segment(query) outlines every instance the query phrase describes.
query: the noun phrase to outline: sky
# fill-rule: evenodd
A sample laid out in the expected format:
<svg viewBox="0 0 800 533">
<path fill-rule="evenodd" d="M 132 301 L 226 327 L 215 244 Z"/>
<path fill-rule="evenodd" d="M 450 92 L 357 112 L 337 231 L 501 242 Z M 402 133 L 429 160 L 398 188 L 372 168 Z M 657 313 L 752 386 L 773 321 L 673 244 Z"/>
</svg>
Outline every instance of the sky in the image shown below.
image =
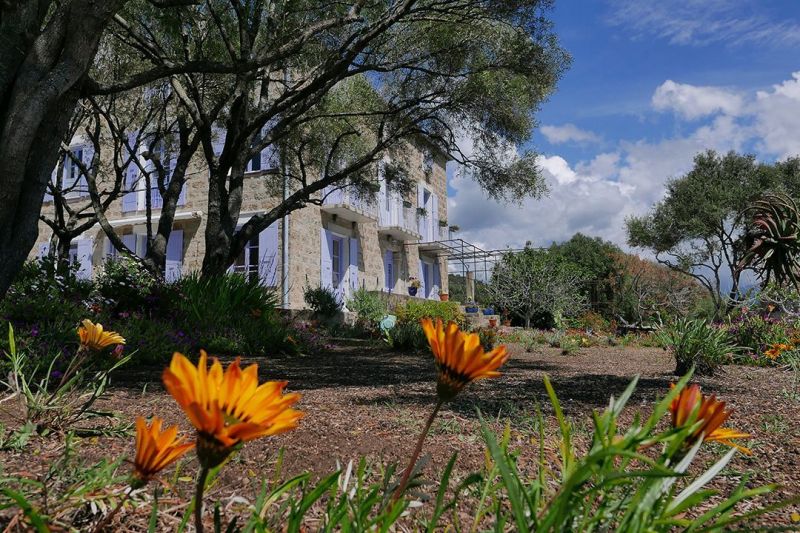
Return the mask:
<svg viewBox="0 0 800 533">
<path fill-rule="evenodd" d="M 460 237 L 486 249 L 519 248 L 530 240 L 535 247 L 566 240 L 578 232 L 616 242 L 627 250 L 624 223 L 627 216 L 644 214 L 663 196 L 665 181 L 690 171 L 694 155 L 707 149 L 753 153 L 762 161 L 776 161 L 800 153 L 800 0 L 556 0 L 550 15 L 563 47 L 572 55 L 572 64 L 559 83 L 557 89 L 536 115 L 539 126 L 528 146 L 539 154 L 538 162 L 550 191 L 542 200 L 527 199 L 519 205 L 501 204 L 488 199 L 475 183 L 450 170 L 448 222 L 460 226 Z"/>
</svg>

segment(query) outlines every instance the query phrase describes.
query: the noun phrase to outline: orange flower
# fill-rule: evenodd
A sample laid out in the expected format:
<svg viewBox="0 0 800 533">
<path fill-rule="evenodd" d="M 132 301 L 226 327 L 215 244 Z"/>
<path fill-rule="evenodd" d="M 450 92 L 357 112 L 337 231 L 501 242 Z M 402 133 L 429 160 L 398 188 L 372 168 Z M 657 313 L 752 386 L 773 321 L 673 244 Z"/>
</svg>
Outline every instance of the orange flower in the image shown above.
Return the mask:
<svg viewBox="0 0 800 533">
<path fill-rule="evenodd" d="M 148 427 L 143 417 L 137 417 L 136 424 L 136 451 L 133 476 L 135 480 L 134 485 L 142 486 L 151 480 L 155 475 L 178 459 L 195 446 L 193 443 L 184 443 L 183 438 L 177 438 L 177 426 L 173 426 L 162 432 L 161 429 L 163 421 L 155 416 Z"/>
<path fill-rule="evenodd" d="M 708 441 L 716 441 L 736 448 L 750 455 L 750 450 L 731 441 L 731 439 L 751 437 L 750 435 L 733 429 L 720 427 L 729 418 L 732 412 L 725 410 L 725 402 L 718 401 L 714 394 L 709 397 L 702 395 L 700 385 L 692 384 L 681 390 L 677 398 L 673 400 L 670 406 L 673 427 L 679 428 L 700 422 L 699 426 L 691 433 L 686 442 L 690 445 L 696 443 L 699 438 Z"/>
<path fill-rule="evenodd" d="M 116 332 L 112 331 L 104 331 L 102 324 L 94 324 L 90 319 L 84 319 L 77 331 L 80 341 L 81 346 L 87 349 L 96 351 L 100 351 L 113 344 L 124 345 L 126 341 L 123 337 Z"/>
<path fill-rule="evenodd" d="M 501 374 L 496 370 L 505 363 L 509 356 L 505 347 L 501 345 L 486 353 L 481 346 L 479 334 L 463 333 L 453 321 L 445 327 L 439 318 L 435 323 L 429 319 L 422 319 L 421 324 L 435 358 L 438 371 L 437 392 L 441 400 L 449 400 L 456 396 L 467 384 L 480 379 L 496 377 Z"/>
<path fill-rule="evenodd" d="M 772 347 L 764 352 L 764 354 L 767 357 L 773 360 L 777 359 L 783 352 L 788 351 L 794 349 L 794 346 L 790 344 L 781 343 L 777 343 L 770 346 Z"/>
<path fill-rule="evenodd" d="M 163 372 L 163 381 L 168 391 L 183 409 L 198 432 L 198 456 L 203 466 L 212 467 L 221 463 L 239 443 L 295 429 L 302 413 L 290 407 L 300 399 L 300 394 L 282 394 L 287 382 L 268 382 L 258 385 L 258 366 L 254 364 L 242 370 L 238 358 L 223 372 L 222 366 L 216 358 L 208 369 L 206 351 L 201 351 L 200 359 L 196 367 L 181 353 L 175 353 L 169 368 Z"/>
</svg>

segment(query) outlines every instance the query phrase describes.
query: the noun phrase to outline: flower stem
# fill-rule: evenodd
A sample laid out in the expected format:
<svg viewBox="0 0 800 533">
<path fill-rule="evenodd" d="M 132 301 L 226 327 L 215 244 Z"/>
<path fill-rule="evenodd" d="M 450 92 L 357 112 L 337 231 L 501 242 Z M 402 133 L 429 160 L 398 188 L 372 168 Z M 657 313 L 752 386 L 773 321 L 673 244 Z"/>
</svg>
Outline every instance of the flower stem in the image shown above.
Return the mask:
<svg viewBox="0 0 800 533">
<path fill-rule="evenodd" d="M 203 533 L 203 528 L 202 520 L 203 514 L 203 495 L 207 478 L 210 470 L 206 467 L 201 467 L 201 468 L 196 488 L 195 499 L 195 507 L 194 511 L 195 517 L 195 525 L 197 533 Z"/>
<path fill-rule="evenodd" d="M 393 501 L 397 501 L 402 495 L 407 487 L 411 474 L 422 450 L 424 441 L 428 434 L 434 420 L 444 402 L 443 398 L 439 398 L 433 410 L 429 416 L 417 442 L 416 447 L 411 457 L 398 486 L 393 496 Z"/>
<path fill-rule="evenodd" d="M 115 515 L 119 512 L 123 505 L 127 502 L 131 495 L 132 488 L 127 492 L 126 492 L 112 511 L 101 520 L 93 530 L 93 533 L 100 533 L 110 522 Z"/>
</svg>

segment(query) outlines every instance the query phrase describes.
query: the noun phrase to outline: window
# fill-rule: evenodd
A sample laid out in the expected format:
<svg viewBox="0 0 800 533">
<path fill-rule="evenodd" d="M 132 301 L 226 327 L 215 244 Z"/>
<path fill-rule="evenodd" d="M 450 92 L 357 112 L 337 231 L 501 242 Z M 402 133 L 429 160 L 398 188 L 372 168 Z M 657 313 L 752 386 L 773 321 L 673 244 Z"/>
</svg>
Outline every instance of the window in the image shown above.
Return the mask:
<svg viewBox="0 0 800 533">
<path fill-rule="evenodd" d="M 249 280 L 256 280 L 259 276 L 259 236 L 257 235 L 250 239 L 237 258 L 233 268 L 234 272 L 243 273 Z"/>
<path fill-rule="evenodd" d="M 338 288 L 341 282 L 342 264 L 342 257 L 343 239 L 334 237 L 332 240 L 331 252 L 332 266 L 332 282 L 333 286 Z"/>
<path fill-rule="evenodd" d="M 246 171 L 251 172 L 256 172 L 261 170 L 261 153 L 257 153 L 249 162 Z"/>
<path fill-rule="evenodd" d="M 78 251 L 78 246 L 77 242 L 73 242 L 70 244 L 69 255 L 69 264 L 79 264 Z"/>
</svg>

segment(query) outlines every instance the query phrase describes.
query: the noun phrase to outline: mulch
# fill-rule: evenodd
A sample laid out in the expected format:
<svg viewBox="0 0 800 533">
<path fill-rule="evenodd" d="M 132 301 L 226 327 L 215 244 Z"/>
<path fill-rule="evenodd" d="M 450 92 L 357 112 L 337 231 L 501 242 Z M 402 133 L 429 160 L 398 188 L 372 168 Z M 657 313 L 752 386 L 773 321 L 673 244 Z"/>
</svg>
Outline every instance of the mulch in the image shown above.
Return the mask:
<svg viewBox="0 0 800 533">
<path fill-rule="evenodd" d="M 274 478 L 279 449 L 283 448 L 281 477 L 310 470 L 320 477 L 363 456 L 376 464 L 405 464 L 419 432 L 435 400 L 435 371 L 430 354 L 398 354 L 370 341 L 338 340 L 333 351 L 323 355 L 275 358 L 258 361 L 262 379 L 288 380 L 290 390 L 303 393 L 299 408 L 306 413 L 298 429 L 291 433 L 246 444 L 236 460 L 225 468 L 210 497 L 224 500 L 235 493 L 252 499 L 265 478 Z M 537 404 L 545 414 L 547 439 L 556 439 L 556 426 L 542 380 L 548 374 L 566 413 L 574 422 L 578 447 L 589 445 L 592 411 L 606 408 L 610 395 L 619 395 L 637 374 L 641 378 L 622 419 L 629 422 L 637 411 L 646 416 L 675 379 L 671 357 L 656 348 L 602 347 L 585 348 L 575 355 L 562 355 L 558 349 L 543 348 L 528 354 L 519 345 L 510 345 L 511 357 L 500 378 L 475 383 L 442 410 L 425 445 L 425 453 L 431 456 L 423 475 L 436 481 L 450 456 L 457 452 L 456 477 L 481 469 L 485 461 L 484 445 L 479 435 L 478 411 L 499 432 L 509 423 L 512 430 L 512 445 L 520 449 L 523 461 L 537 453 L 538 430 L 534 414 Z M 786 395 L 792 386 L 792 374 L 781 369 L 728 366 L 713 377 L 695 378 L 706 393 L 714 393 L 736 411 L 728 425 L 754 435 L 747 443 L 754 455 L 738 454 L 714 483 L 715 488 L 731 491 L 745 475 L 751 485 L 774 483 L 781 485 L 768 502 L 800 494 L 800 403 Z M 136 415 L 159 415 L 189 431 L 184 416 L 160 385 L 160 368 L 138 368 L 116 377 L 111 392 L 97 407 L 118 412 L 121 420 L 132 422 Z M 2 473 L 25 473 L 35 478 L 60 451 L 63 438 L 52 436 L 36 438 L 21 452 L 0 452 Z M 95 437 L 82 440 L 77 452 L 90 461 L 132 453 L 133 437 Z M 173 488 L 177 510 L 191 498 L 191 465 Z M 723 453 L 721 446 L 705 445 L 698 462 L 708 465 Z M 147 509 L 131 510 L 122 522 L 130 527 L 147 522 Z M 769 516 L 774 524 L 788 524 L 794 508 L 780 510 Z"/>
</svg>

